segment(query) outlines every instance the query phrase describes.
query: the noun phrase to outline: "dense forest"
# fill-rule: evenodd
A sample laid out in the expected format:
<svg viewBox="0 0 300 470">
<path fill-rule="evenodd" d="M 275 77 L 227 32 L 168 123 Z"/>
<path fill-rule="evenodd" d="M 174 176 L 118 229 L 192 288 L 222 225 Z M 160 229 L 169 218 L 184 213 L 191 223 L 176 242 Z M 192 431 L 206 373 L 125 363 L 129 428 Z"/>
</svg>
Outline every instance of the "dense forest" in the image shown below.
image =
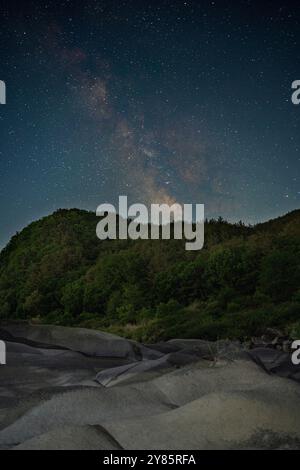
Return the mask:
<svg viewBox="0 0 300 470">
<path fill-rule="evenodd" d="M 207 221 L 205 225 L 205 247 L 200 251 L 190 252 L 184 250 L 184 240 L 98 240 L 95 233 L 96 225 L 99 220 L 93 213 L 73 209 L 62 210 L 31 224 L 20 233 L 16 234 L 0 254 L 0 320 L 25 319 L 35 322 L 88 327 L 109 331 L 142 341 L 148 342 L 168 339 L 172 337 L 231 338 L 243 339 L 263 333 L 267 327 L 279 327 L 291 336 L 300 337 L 300 209 L 284 216 L 253 227 L 237 224 L 231 224 L 221 219 Z"/>
</svg>

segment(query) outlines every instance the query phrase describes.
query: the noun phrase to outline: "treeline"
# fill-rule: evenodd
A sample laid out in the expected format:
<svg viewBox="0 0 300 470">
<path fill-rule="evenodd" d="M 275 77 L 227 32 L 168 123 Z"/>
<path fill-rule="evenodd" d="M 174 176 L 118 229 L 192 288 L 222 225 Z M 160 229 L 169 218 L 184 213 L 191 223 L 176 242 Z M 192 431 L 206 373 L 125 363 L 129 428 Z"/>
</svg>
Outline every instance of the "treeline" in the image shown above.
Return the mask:
<svg viewBox="0 0 300 470">
<path fill-rule="evenodd" d="M 52 215 L 31 224 L 13 238 L 0 255 L 0 319 L 26 319 L 37 322 L 98 328 L 148 342 L 177 337 L 199 337 L 213 339 L 224 337 L 243 338 L 259 334 L 270 326 L 282 327 L 290 334 L 300 337 L 300 211 L 295 211 L 285 216 L 254 227 L 246 227 L 242 223 L 230 224 L 221 219 L 208 221 L 205 225 L 205 248 L 198 252 L 189 252 L 184 250 L 184 240 L 164 240 L 113 240 L 101 241 L 96 238 L 95 229 L 98 220 L 93 213 L 73 209 L 57 211 Z"/>
</svg>

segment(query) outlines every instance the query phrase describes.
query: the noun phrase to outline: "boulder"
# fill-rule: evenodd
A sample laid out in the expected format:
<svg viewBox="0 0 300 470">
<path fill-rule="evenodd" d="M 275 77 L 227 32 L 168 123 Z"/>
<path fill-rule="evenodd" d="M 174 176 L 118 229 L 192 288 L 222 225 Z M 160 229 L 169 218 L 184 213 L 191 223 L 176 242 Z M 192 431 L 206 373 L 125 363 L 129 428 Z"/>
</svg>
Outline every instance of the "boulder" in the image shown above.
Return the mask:
<svg viewBox="0 0 300 470">
<path fill-rule="evenodd" d="M 0 368 L 0 448 L 35 449 L 201 449 L 300 448 L 300 388 L 300 366 L 292 365 L 290 353 L 264 347 L 248 350 L 238 342 L 225 340 L 214 342 L 198 340 L 178 339 L 152 345 L 145 345 L 96 331 L 60 327 L 27 325 L 23 323 L 4 326 L 9 329 L 0 331 L 7 342 L 7 365 Z"/>
<path fill-rule="evenodd" d="M 217 391 L 206 395 L 179 408 L 162 414 L 141 419 L 126 420 L 107 423 L 106 428 L 122 447 L 128 449 L 149 449 L 188 450 L 235 449 L 258 448 L 265 449 L 289 446 L 300 448 L 300 408 L 294 406 L 300 402 L 297 393 L 285 395 L 283 382 L 279 395 L 275 394 L 270 390 L 261 390 L 237 392 L 227 392 Z"/>
<path fill-rule="evenodd" d="M 2 326 L 2 331 L 9 335 L 15 340 L 29 341 L 40 345 L 60 347 L 83 353 L 90 356 L 113 357 L 124 358 L 128 357 L 135 358 L 136 356 L 133 345 L 130 341 L 112 334 L 81 328 L 76 328 L 48 325 L 32 325 L 24 323 L 13 323 Z"/>
<path fill-rule="evenodd" d="M 152 379 L 153 377 L 167 372 L 175 368 L 184 366 L 184 365 L 199 361 L 199 359 L 196 355 L 179 352 L 167 354 L 157 359 L 146 360 L 108 369 L 103 370 L 97 374 L 96 379 L 97 382 L 106 387 L 110 387 L 118 384 Z"/>
<path fill-rule="evenodd" d="M 28 440 L 23 443 L 16 446 L 13 450 L 38 450 L 40 449 L 47 450 L 120 450 L 121 448 L 119 444 L 109 435 L 107 431 L 100 426 L 65 426 Z"/>
<path fill-rule="evenodd" d="M 165 396 L 158 390 L 152 387 L 142 391 L 134 387 L 115 387 L 111 389 L 89 387 L 85 387 L 68 390 L 68 388 L 58 390 L 52 395 L 36 395 L 32 398 L 28 398 L 28 403 L 23 402 L 14 409 L 10 424 L 6 423 L 6 427 L 0 431 L 0 447 L 5 448 L 17 445 L 27 440 L 63 426 L 103 425 L 107 421 L 127 418 L 140 417 L 157 414 L 173 408 L 173 405 L 168 403 Z"/>
<path fill-rule="evenodd" d="M 249 355 L 252 359 L 269 373 L 275 374 L 279 376 L 289 378 L 295 380 L 300 381 L 300 365 L 294 365 L 291 360 L 291 353 L 281 351 L 276 349 L 262 348 L 256 348 L 249 351 Z"/>
</svg>

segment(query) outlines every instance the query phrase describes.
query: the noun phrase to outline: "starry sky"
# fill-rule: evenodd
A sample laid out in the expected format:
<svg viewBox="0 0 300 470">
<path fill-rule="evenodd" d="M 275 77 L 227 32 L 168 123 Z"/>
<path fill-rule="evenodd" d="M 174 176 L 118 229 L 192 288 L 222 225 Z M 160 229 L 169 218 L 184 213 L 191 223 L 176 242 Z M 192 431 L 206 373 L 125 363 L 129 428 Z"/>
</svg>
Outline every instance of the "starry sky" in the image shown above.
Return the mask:
<svg viewBox="0 0 300 470">
<path fill-rule="evenodd" d="M 300 108 L 291 103 L 291 83 L 300 78 L 300 7 L 297 1 L 216 0 L 212 1 L 133 0 L 39 1 L 14 2 L 3 0 L 1 12 L 1 79 L 6 82 L 8 103 L 0 106 L 1 145 L 0 150 L 0 247 L 4 246 L 11 236 L 30 222 L 59 208 L 76 207 L 95 211 L 98 205 L 105 202 L 116 204 L 120 194 L 128 195 L 129 202 L 205 203 L 206 216 L 253 223 L 275 217 L 300 207 Z"/>
</svg>

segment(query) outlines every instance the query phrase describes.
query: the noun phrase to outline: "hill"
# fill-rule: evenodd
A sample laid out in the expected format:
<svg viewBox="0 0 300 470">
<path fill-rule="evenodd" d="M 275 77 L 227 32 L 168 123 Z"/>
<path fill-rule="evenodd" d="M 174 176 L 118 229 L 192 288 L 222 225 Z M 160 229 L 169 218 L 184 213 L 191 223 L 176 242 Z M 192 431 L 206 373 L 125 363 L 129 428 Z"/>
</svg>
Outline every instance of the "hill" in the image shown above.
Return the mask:
<svg viewBox="0 0 300 470">
<path fill-rule="evenodd" d="M 184 241 L 178 240 L 113 240 L 101 241 L 96 238 L 95 229 L 99 219 L 92 213 L 76 209 L 57 211 L 53 214 L 29 225 L 22 232 L 15 235 L 0 255 L 0 320 L 22 319 L 42 323 L 96 328 L 120 334 L 142 341 L 154 341 L 177 337 L 199 337 L 213 340 L 219 338 L 244 338 L 262 333 L 267 327 L 278 327 L 293 335 L 300 336 L 300 211 L 294 211 L 282 217 L 253 227 L 247 227 L 242 224 L 231 224 L 221 219 L 207 221 L 205 225 L 205 248 L 198 252 L 189 252 L 184 250 Z"/>
</svg>

